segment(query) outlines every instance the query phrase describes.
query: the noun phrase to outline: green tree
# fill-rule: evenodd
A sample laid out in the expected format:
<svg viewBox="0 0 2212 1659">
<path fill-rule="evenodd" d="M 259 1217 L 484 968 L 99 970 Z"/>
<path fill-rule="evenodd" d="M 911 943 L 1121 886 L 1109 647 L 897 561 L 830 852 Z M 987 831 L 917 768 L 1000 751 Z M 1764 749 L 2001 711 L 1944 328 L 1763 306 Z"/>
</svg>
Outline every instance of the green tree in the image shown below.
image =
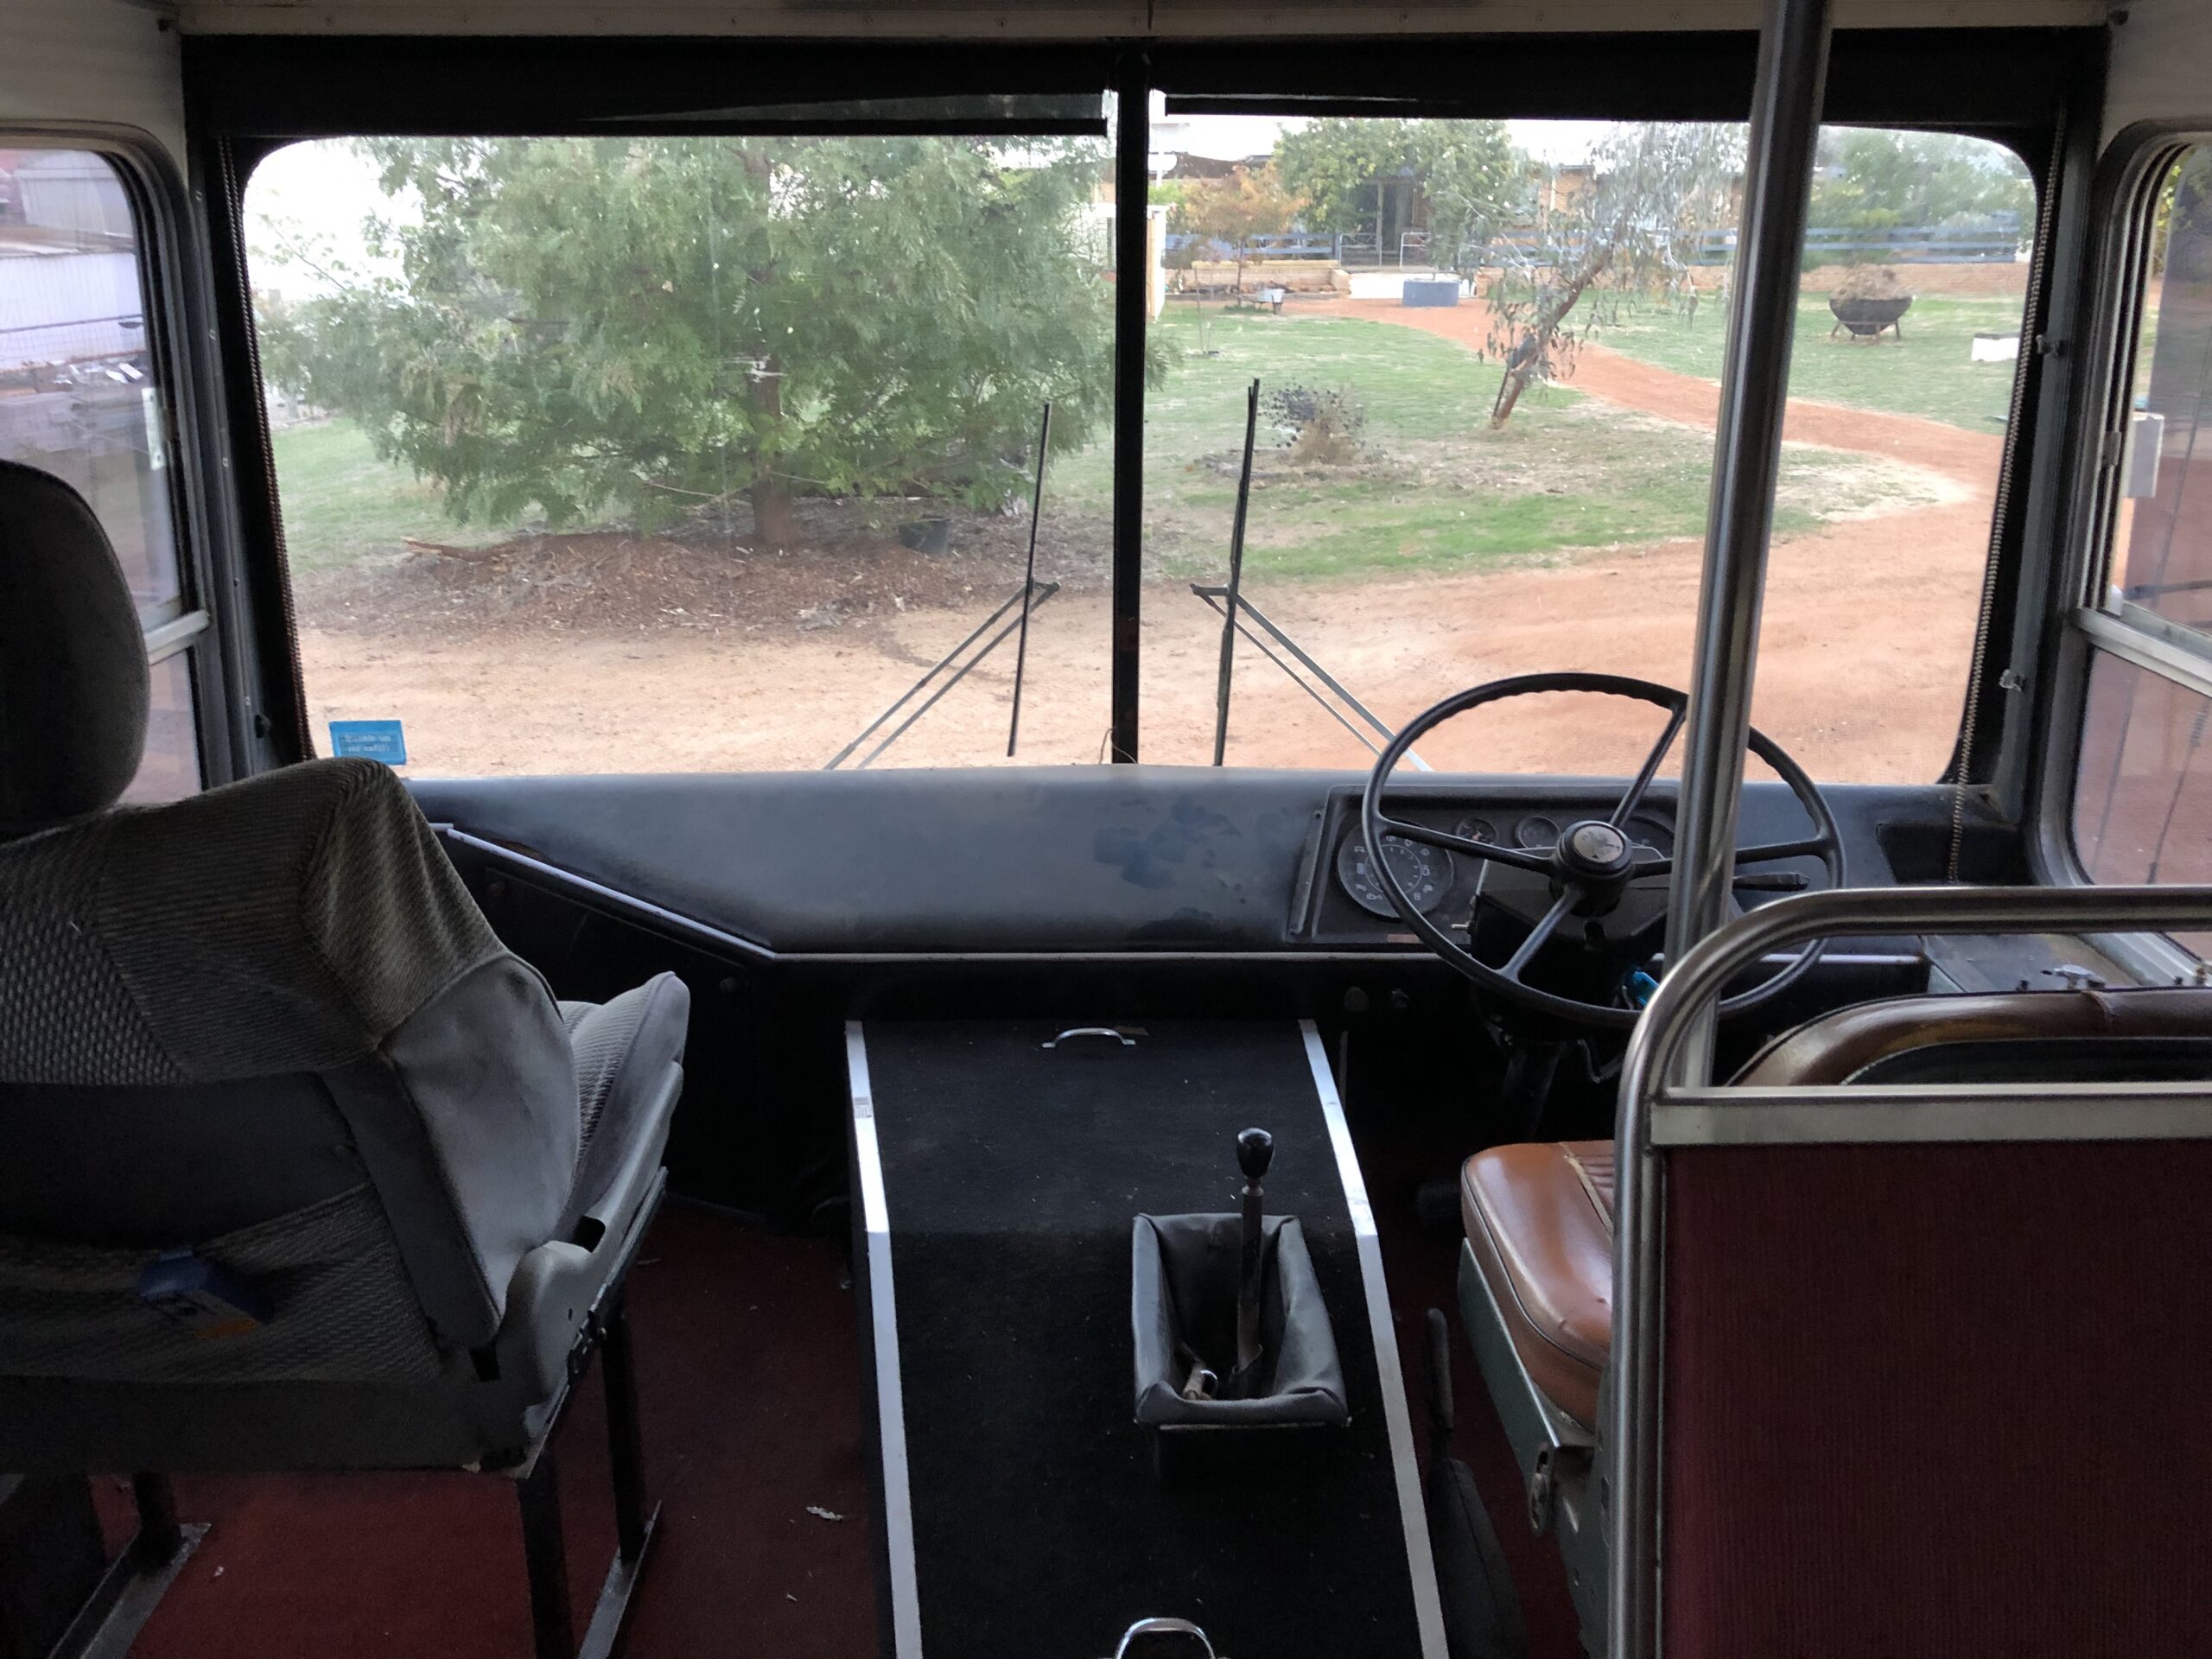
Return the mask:
<svg viewBox="0 0 2212 1659">
<path fill-rule="evenodd" d="M 1592 331 L 1612 322 L 1632 300 L 1694 306 L 1690 258 L 1696 232 L 1733 219 L 1730 183 L 1742 165 L 1743 131 L 1738 128 L 1669 123 L 1614 129 L 1596 149 L 1588 181 L 1548 206 L 1531 247 L 1500 252 L 1503 262 L 1486 294 L 1491 320 L 1487 345 L 1505 364 L 1492 412 L 1493 428 L 1505 424 L 1528 385 L 1571 373 L 1574 352 Z"/>
<path fill-rule="evenodd" d="M 1077 234 L 1077 215 L 1100 175 L 1097 149 L 1076 141 L 1029 143 L 1016 156 L 986 141 L 942 137 L 631 138 L 372 141 L 387 194 L 419 200 L 420 216 L 385 229 L 383 251 L 404 273 L 352 283 L 285 325 L 302 333 L 315 385 L 365 423 L 382 452 L 440 481 L 455 518 L 515 516 L 535 502 L 556 525 L 613 504 L 647 525 L 743 494 L 761 546 L 796 543 L 795 497 L 810 493 L 925 493 L 988 505 L 1022 488 L 1040 400 L 1053 399 L 1055 445 L 1079 447 L 1111 408 L 1112 290 Z"/>
<path fill-rule="evenodd" d="M 269 387 L 311 402 L 316 401 L 316 378 L 329 360 L 315 334 L 315 326 L 327 311 L 311 302 L 304 307 L 290 302 L 277 290 L 257 290 L 253 297 L 259 368 L 264 382 Z"/>
<path fill-rule="evenodd" d="M 1219 178 L 1186 181 L 1172 214 L 1176 229 L 1229 245 L 1236 263 L 1236 291 L 1242 293 L 1244 268 L 1253 238 L 1289 230 L 1302 205 L 1301 200 L 1284 188 L 1274 164 L 1259 167 L 1238 167 Z"/>
<path fill-rule="evenodd" d="M 1307 223 L 1313 228 L 1350 232 L 1373 226 L 1381 238 L 1392 243 L 1414 216 L 1425 216 L 1432 251 L 1441 264 L 1452 264 L 1460 247 L 1522 213 L 1526 197 L 1526 165 L 1511 143 L 1503 123 L 1497 121 L 1328 118 L 1284 131 L 1278 140 L 1274 157 L 1286 188 L 1306 201 Z M 1387 206 L 1393 190 L 1399 194 L 1401 207 Z"/>
<path fill-rule="evenodd" d="M 1810 200 L 1808 222 L 1815 227 L 1873 231 L 1905 226 L 1957 226 L 1986 223 L 1999 215 L 2014 215 L 2024 234 L 2036 207 L 2033 188 L 2025 167 L 2011 151 L 1994 143 L 1948 134 L 1829 128 L 1821 136 Z"/>
</svg>

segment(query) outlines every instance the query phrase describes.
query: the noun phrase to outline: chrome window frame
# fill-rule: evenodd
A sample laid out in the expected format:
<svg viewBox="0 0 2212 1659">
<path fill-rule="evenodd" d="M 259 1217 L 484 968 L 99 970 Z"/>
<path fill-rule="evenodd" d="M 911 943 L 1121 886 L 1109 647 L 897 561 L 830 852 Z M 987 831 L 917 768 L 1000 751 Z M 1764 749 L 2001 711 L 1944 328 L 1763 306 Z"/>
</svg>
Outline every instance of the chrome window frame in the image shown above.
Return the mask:
<svg viewBox="0 0 2212 1659">
<path fill-rule="evenodd" d="M 2066 461 L 2069 499 L 2062 552 L 2053 580 L 2048 680 L 2029 855 L 2037 880 L 2056 887 L 2095 887 L 2075 845 L 2073 818 L 2090 670 L 2101 652 L 2212 697 L 2212 645 L 2135 604 L 2107 602 L 2114 533 L 2155 219 L 2155 198 L 2171 165 L 2195 144 L 2212 144 L 2212 118 L 2142 122 L 2124 130 L 2109 143 L 2099 168 L 2090 303 L 2078 355 L 2081 366 Z M 2145 982 L 2171 982 L 2192 977 L 2200 965 L 2196 956 L 2162 934 L 2101 935 L 2093 942 Z"/>
</svg>

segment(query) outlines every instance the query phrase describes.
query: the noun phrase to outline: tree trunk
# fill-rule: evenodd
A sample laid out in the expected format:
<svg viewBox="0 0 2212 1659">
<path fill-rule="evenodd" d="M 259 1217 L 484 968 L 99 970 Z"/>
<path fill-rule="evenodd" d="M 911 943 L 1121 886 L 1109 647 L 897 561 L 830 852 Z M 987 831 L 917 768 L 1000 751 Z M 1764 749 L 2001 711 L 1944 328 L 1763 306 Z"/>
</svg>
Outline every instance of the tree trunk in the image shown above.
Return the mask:
<svg viewBox="0 0 2212 1659">
<path fill-rule="evenodd" d="M 1526 386 L 1549 360 L 1553 340 L 1561 324 L 1590 286 L 1609 266 L 1614 251 L 1609 245 L 1570 280 L 1549 306 L 1542 309 L 1521 345 L 1512 354 L 1494 403 L 1491 424 L 1493 429 L 1505 425 Z"/>
<path fill-rule="evenodd" d="M 1524 365 L 1507 368 L 1494 402 L 1491 424 L 1493 429 L 1503 427 L 1509 420 L 1522 392 L 1525 389 L 1529 377 L 1528 368 Z"/>
<path fill-rule="evenodd" d="M 777 446 L 770 445 L 758 462 L 756 476 L 747 491 L 753 514 L 753 536 L 757 549 L 780 552 L 798 544 L 799 538 L 793 495 L 785 484 L 775 478 L 770 457 L 777 452 Z M 751 384 L 755 408 L 771 427 L 781 422 L 781 375 L 779 359 L 770 356 Z"/>
<path fill-rule="evenodd" d="M 798 544 L 799 537 L 792 493 L 772 476 L 764 474 L 747 492 L 753 509 L 756 549 L 780 552 Z"/>
</svg>

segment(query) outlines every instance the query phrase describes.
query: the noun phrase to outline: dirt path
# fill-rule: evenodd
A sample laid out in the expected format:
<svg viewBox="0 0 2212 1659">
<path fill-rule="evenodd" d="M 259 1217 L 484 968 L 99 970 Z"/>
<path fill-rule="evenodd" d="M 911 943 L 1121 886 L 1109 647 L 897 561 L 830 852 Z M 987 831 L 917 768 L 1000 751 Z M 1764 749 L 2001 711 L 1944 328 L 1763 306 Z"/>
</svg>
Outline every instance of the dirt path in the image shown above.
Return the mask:
<svg viewBox="0 0 2212 1659">
<path fill-rule="evenodd" d="M 430 639 L 302 631 L 315 719 L 404 715 L 417 772 L 430 774 L 818 767 L 982 617 L 973 607 L 868 620 L 807 635 L 664 633 Z M 1942 474 L 1956 487 L 1954 499 L 1827 526 L 1777 543 L 1770 567 L 1755 720 L 1826 780 L 1928 781 L 1941 772 L 1957 730 L 2001 441 L 1923 419 L 1793 401 L 1786 439 L 1904 461 Z M 1561 562 L 1397 581 L 1255 585 L 1251 597 L 1384 719 L 1395 725 L 1452 690 L 1508 673 L 1588 668 L 1686 684 L 1702 549 L 1689 539 L 1577 554 Z M 1109 614 L 1103 594 L 1066 594 L 1040 613 L 1032 639 L 1020 760 L 1083 763 L 1102 759 L 1108 720 Z M 1573 772 L 1632 768 L 1652 725 L 1615 702 L 1556 698 L 1512 705 L 1510 715 L 1461 721 L 1423 749 L 1433 764 Z M 1145 591 L 1141 748 L 1147 760 L 1201 764 L 1211 758 L 1219 622 L 1179 583 L 1160 582 Z M 1364 766 L 1369 753 L 1253 649 L 1241 647 L 1230 760 L 1243 765 Z M 974 765 L 1002 762 L 1013 663 L 1003 652 L 932 709 L 880 764 Z M 1711 429 L 1718 386 L 1586 346 L 1571 385 L 1619 405 Z M 1357 301 L 1325 311 L 1421 328 L 1478 348 L 1484 331 L 1478 307 L 1432 310 Z"/>
<path fill-rule="evenodd" d="M 1877 412 L 1794 397 L 1787 406 L 1784 441 L 1877 455 L 1942 472 L 1987 494 L 1993 487 L 2002 448 L 2001 438 L 1915 416 Z M 1593 343 L 1580 347 L 1568 387 L 1646 413 L 1710 430 L 1717 424 L 1719 383 L 1657 367 Z M 1488 308 L 1478 300 L 1447 308 L 1407 308 L 1389 300 L 1346 300 L 1306 308 L 1303 315 L 1354 317 L 1421 329 L 1481 353 L 1490 328 Z"/>
</svg>

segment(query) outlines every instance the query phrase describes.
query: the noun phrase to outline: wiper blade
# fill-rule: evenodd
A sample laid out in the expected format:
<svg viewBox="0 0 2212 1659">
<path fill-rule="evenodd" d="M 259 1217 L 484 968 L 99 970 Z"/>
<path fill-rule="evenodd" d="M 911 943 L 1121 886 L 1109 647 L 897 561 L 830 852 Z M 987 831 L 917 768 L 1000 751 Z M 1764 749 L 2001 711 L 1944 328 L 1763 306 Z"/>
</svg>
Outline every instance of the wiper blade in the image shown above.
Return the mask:
<svg viewBox="0 0 2212 1659">
<path fill-rule="evenodd" d="M 1033 605 L 1037 545 L 1052 408 L 1049 398 L 1043 404 L 1042 424 L 1039 442 L 1020 621 L 1007 757 L 1012 760 L 1016 753 L 1025 672 L 1029 619 Z"/>
<path fill-rule="evenodd" d="M 1217 767 L 1224 764 L 1239 607 L 1245 533 L 1253 469 L 1261 382 L 1255 377 L 1248 391 L 1248 413 L 1238 488 L 1233 521 L 1218 671 L 1217 718 L 1212 764 Z"/>
</svg>

